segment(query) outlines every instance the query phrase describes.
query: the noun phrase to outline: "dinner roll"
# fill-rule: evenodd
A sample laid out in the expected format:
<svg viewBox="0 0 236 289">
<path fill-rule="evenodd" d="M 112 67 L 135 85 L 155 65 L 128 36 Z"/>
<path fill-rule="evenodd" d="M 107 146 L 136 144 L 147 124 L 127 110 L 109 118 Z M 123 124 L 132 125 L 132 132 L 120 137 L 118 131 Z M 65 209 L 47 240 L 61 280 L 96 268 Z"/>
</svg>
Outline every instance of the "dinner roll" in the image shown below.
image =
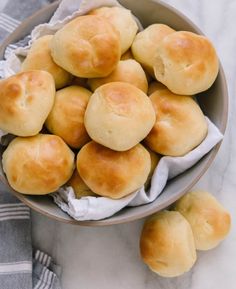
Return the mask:
<svg viewBox="0 0 236 289">
<path fill-rule="evenodd" d="M 199 250 L 206 250 L 211 249 L 215 247 L 226 237 L 230 230 L 230 226 L 231 222 L 230 215 L 227 211 L 210 193 L 203 191 L 195 191 L 193 192 L 189 192 L 175 203 L 174 209 L 178 211 L 187 219 L 191 226 L 194 236 L 196 248 Z"/>
<path fill-rule="evenodd" d="M 205 37 L 191 32 L 179 31 L 178 32 L 172 33 L 165 37 L 157 48 L 154 61 L 153 60 L 155 76 L 157 80 L 158 80 L 168 87 L 173 93 L 185 95 L 191 95 L 199 93 L 208 89 L 214 82 L 218 74 L 219 66 L 217 55 L 212 43 Z"/>
<path fill-rule="evenodd" d="M 55 83 L 56 89 L 59 89 L 67 85 L 71 82 L 72 78 L 71 74 L 66 71 L 55 63 L 52 58 L 51 55 L 50 44 L 51 40 L 53 37 L 53 35 L 45 35 L 35 41 L 32 45 L 25 59 L 22 64 L 22 68 L 21 66 L 22 71 L 37 70 L 43 70 L 48 72 L 53 76 Z"/>
<path fill-rule="evenodd" d="M 138 26 L 130 10 L 126 9 L 122 7 L 101 7 L 90 12 L 90 14 L 94 15 L 98 15 L 110 22 L 115 28 L 118 32 L 119 30 L 121 45 L 121 51 L 122 55 L 124 53 L 130 48 L 133 41 L 138 30 Z"/>
<path fill-rule="evenodd" d="M 100 86 L 107 83 L 112 82 L 126 82 L 132 84 L 140 89 L 145 93 L 147 93 L 148 85 L 147 79 L 144 71 L 142 67 L 137 61 L 130 59 L 126 60 L 120 61 L 115 69 L 111 74 L 104 78 L 100 78 L 90 79 L 88 81 L 89 87 L 90 85 L 91 90 L 95 90 Z"/>
<path fill-rule="evenodd" d="M 112 82 L 99 87 L 90 98 L 85 114 L 85 127 L 90 137 L 95 141 L 111 149 L 119 151 L 124 151 L 129 149 L 138 144 L 141 140 L 145 138 L 152 128 L 155 122 L 155 113 L 151 101 L 141 90 L 130 84 L 119 82 Z"/>
<path fill-rule="evenodd" d="M 70 86 L 57 91 L 54 104 L 52 109 L 45 123 L 48 130 L 54 134 L 59 136 L 69 145 L 74 148 L 79 148 L 81 147 L 90 140 L 85 128 L 84 123 L 84 116 L 87 105 L 90 97 L 92 93 L 88 90 L 82 87 L 78 86 Z"/>
<path fill-rule="evenodd" d="M 161 84 L 159 84 L 159 89 L 154 92 L 150 97 L 156 112 L 156 122 L 153 128 L 146 138 L 145 141 L 146 145 L 154 151 L 163 155 L 176 156 L 181 156 L 186 154 L 200 144 L 206 136 L 208 129 L 206 120 L 199 106 L 191 97 L 174 94 Z"/>
<path fill-rule="evenodd" d="M 56 32 L 51 42 L 51 52 L 53 59 L 57 64 L 76 76 L 86 78 L 105 77 L 111 73 L 115 68 L 121 56 L 120 41 L 119 32 L 106 20 L 100 16 L 90 15 L 83 16 L 79 16 L 67 24 L 62 28 Z"/>
<path fill-rule="evenodd" d="M 196 260 L 196 250 L 195 248 L 193 234 L 190 226 L 186 219 L 178 212 L 168 211 L 165 210 L 157 213 L 147 219 L 143 227 L 140 239 L 140 252 L 143 260 L 151 270 L 163 277 L 176 277 L 190 270 Z"/>
<path fill-rule="evenodd" d="M 97 196 L 95 193 L 90 190 L 90 189 L 84 182 L 80 176 L 77 170 L 78 169 L 75 169 L 73 174 L 69 181 L 68 180 L 67 186 L 68 186 L 72 187 L 76 197 L 77 199 L 88 196 Z"/>
<path fill-rule="evenodd" d="M 44 195 L 56 191 L 61 186 L 66 183 L 73 173 L 74 167 L 74 154 L 60 137 L 54 135 L 38 134 L 38 135 L 26 138 L 20 137 L 15 138 L 9 145 L 3 154 L 3 169 L 6 174 L 9 183 L 12 188 L 20 193 L 34 195 Z"/>
<path fill-rule="evenodd" d="M 118 199 L 126 196 L 142 187 L 148 176 L 151 165 L 150 155 L 146 149 L 140 144 L 125 152 L 117 152 L 91 141 L 80 150 L 77 156 L 77 168 L 80 175 L 83 180 L 93 192 L 99 195 L 114 199 Z"/>
<path fill-rule="evenodd" d="M 133 42 L 131 47 L 134 58 L 153 76 L 154 76 L 153 66 L 154 62 L 154 58 L 156 53 L 157 48 L 162 40 L 163 38 L 172 33 L 176 31 L 174 30 L 168 26 L 163 24 L 152 24 L 142 31 L 137 34 Z"/>
<path fill-rule="evenodd" d="M 1 101 L 0 108 L 0 129 L 9 133 L 20 136 L 29 136 L 36 135 L 41 130 L 46 119 L 53 105 L 55 94 L 55 86 L 53 78 L 48 72 L 34 70 L 36 71 L 29 71 L 20 73 L 0 81 L 0 97 Z"/>
</svg>

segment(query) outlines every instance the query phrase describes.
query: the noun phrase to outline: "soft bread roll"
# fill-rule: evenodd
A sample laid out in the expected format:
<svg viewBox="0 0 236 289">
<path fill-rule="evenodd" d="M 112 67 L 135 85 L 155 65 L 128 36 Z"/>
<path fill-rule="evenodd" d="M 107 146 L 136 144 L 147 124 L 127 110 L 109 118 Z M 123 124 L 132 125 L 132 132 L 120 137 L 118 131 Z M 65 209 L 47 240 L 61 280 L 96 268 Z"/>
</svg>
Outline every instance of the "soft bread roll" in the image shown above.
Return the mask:
<svg viewBox="0 0 236 289">
<path fill-rule="evenodd" d="M 51 53 L 54 61 L 60 66 L 74 75 L 79 77 L 86 78 L 105 77 L 111 73 L 115 68 L 121 56 L 119 32 L 106 20 L 100 16 L 90 15 L 83 16 L 79 16 L 67 24 L 62 28 L 56 32 L 51 42 Z"/>
<path fill-rule="evenodd" d="M 156 112 L 156 122 L 153 128 L 146 138 L 145 143 L 149 148 L 158 153 L 171 156 L 181 156 L 186 154 L 200 144 L 206 136 L 208 129 L 206 120 L 199 106 L 192 98 L 188 96 L 176 95 L 171 92 L 165 87 L 159 83 L 159 89 L 154 92 L 150 97 Z"/>
<path fill-rule="evenodd" d="M 127 60 L 120 61 L 114 71 L 108 76 L 104 78 L 100 78 L 90 79 L 89 78 L 88 83 L 92 91 L 96 90 L 98 87 L 104 84 L 111 82 L 126 82 L 132 84 L 140 89 L 145 93 L 147 93 L 148 85 L 147 79 L 144 71 L 142 67 L 137 61 L 131 59 Z"/>
<path fill-rule="evenodd" d="M 174 30 L 168 26 L 163 24 L 152 24 L 142 31 L 137 34 L 133 42 L 131 47 L 134 58 L 153 76 L 154 76 L 153 66 L 154 62 L 154 60 L 157 48 L 162 40 L 163 38 L 172 33 L 176 31 Z"/>
<path fill-rule="evenodd" d="M 155 76 L 157 80 L 158 80 L 168 87 L 173 93 L 187 95 L 192 95 L 206 90 L 211 87 L 217 76 L 219 68 L 218 58 L 215 50 L 212 44 L 206 37 L 190 32 L 183 31 L 179 31 L 166 36 L 157 48 L 154 61 L 153 61 Z"/>
<path fill-rule="evenodd" d="M 90 91 L 82 87 L 73 85 L 62 89 L 56 92 L 55 102 L 51 111 L 45 123 L 48 130 L 54 134 L 59 136 L 69 145 L 74 148 L 79 148 L 81 147 L 90 140 L 85 128 L 84 123 L 84 116 L 85 112 L 89 99 L 92 94 Z"/>
<path fill-rule="evenodd" d="M 67 185 L 72 187 L 74 191 L 76 198 L 80 198 L 88 196 L 97 196 L 95 193 L 90 190 L 90 189 L 84 182 L 80 176 L 77 170 L 78 169 L 75 169 L 73 174 L 69 181 L 68 181 Z"/>
<path fill-rule="evenodd" d="M 124 53 L 130 48 L 133 41 L 138 30 L 138 27 L 136 22 L 130 10 L 126 9 L 122 7 L 104 7 L 93 10 L 89 13 L 93 15 L 98 15 L 110 22 L 116 29 L 118 32 L 119 30 L 121 45 L 121 51 L 122 55 Z"/>
<path fill-rule="evenodd" d="M 79 152 L 77 156 L 77 168 L 81 177 L 92 191 L 99 195 L 114 199 L 118 199 L 130 194 L 143 186 L 148 176 L 151 165 L 150 155 L 146 149 L 140 144 L 125 152 L 117 152 L 96 143 L 93 141 L 85 145 Z"/>
<path fill-rule="evenodd" d="M 53 76 L 55 83 L 56 89 L 59 89 L 67 85 L 71 82 L 72 78 L 71 74 L 60 67 L 53 61 L 51 54 L 50 45 L 49 45 L 53 36 L 54 35 L 45 35 L 47 36 L 43 36 L 35 41 L 32 45 L 25 59 L 22 64 L 22 71 L 37 70 L 43 70 L 48 72 Z"/>
<path fill-rule="evenodd" d="M 74 154 L 59 136 L 39 134 L 35 136 L 26 138 L 18 137 L 11 142 L 3 154 L 3 169 L 6 174 L 9 183 L 12 188 L 20 193 L 34 195 L 44 195 L 56 191 L 61 186 L 66 183 L 73 173 L 74 167 Z"/>
<path fill-rule="evenodd" d="M 211 249 L 215 247 L 226 237 L 230 230 L 231 220 L 230 215 L 227 211 L 210 193 L 203 191 L 197 191 L 188 193 L 176 202 L 173 208 L 178 211 L 187 219 L 191 226 L 194 236 L 196 248 L 199 250 L 207 250 Z"/>
<path fill-rule="evenodd" d="M 148 265 L 151 270 L 163 277 L 176 277 L 190 270 L 196 260 L 196 252 L 193 235 L 190 225 L 180 213 L 169 211 L 161 211 L 150 217 L 145 223 L 141 234 L 140 243 L 140 250 L 143 261 Z"/>
<path fill-rule="evenodd" d="M 155 113 L 150 99 L 140 90 L 131 84 L 119 82 L 112 82 L 99 87 L 90 98 L 85 114 L 85 127 L 90 137 L 95 141 L 111 149 L 119 151 L 124 151 L 129 149 L 138 144 L 141 140 L 145 138 L 152 128 L 155 122 Z"/>
<path fill-rule="evenodd" d="M 9 133 L 20 136 L 29 136 L 36 135 L 41 130 L 46 119 L 53 105 L 55 94 L 55 86 L 53 78 L 47 71 L 29 71 L 20 73 L 0 81 L 0 97 L 1 101 L 0 108 L 0 129 Z"/>
</svg>

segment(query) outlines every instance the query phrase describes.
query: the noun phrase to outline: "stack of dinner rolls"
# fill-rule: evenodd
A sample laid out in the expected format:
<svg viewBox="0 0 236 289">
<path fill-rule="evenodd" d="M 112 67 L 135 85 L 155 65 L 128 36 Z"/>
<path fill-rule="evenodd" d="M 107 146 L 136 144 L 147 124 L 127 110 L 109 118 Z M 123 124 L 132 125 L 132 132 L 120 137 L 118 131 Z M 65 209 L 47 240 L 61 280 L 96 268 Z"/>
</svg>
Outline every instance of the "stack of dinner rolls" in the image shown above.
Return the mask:
<svg viewBox="0 0 236 289">
<path fill-rule="evenodd" d="M 115 199 L 125 197 L 143 186 L 148 187 L 152 175 L 161 155 L 176 156 L 184 155 L 199 145 L 207 135 L 207 125 L 204 115 L 193 96 L 209 88 L 216 78 L 218 71 L 218 59 L 213 46 L 206 37 L 185 31 L 177 31 L 163 24 L 154 24 L 139 32 L 137 23 L 129 10 L 121 7 L 101 7 L 74 19 L 65 25 L 53 35 L 47 35 L 35 40 L 22 64 L 20 73 L 0 81 L 0 129 L 15 136 L 3 153 L 3 169 L 12 188 L 24 194 L 49 194 L 64 185 L 72 186 L 77 197 L 90 196 L 104 196 Z"/>
<path fill-rule="evenodd" d="M 173 206 L 171 211 L 163 211 L 156 213 L 147 219 L 143 227 L 140 239 L 140 252 L 143 260 L 151 270 L 163 277 L 176 277 L 190 270 L 196 261 L 196 250 L 208 250 L 216 247 L 228 234 L 230 230 L 231 222 L 230 214 L 210 193 L 203 191 L 194 191 L 188 193 L 177 201 Z"/>
</svg>

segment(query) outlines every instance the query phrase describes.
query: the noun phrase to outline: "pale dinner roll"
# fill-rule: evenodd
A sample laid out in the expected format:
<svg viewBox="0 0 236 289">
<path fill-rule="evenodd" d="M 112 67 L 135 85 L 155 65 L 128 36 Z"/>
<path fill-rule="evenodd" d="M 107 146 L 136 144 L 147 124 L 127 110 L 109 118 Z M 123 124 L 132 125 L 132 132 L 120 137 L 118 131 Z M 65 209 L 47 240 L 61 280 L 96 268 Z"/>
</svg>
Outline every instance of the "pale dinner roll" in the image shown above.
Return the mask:
<svg viewBox="0 0 236 289">
<path fill-rule="evenodd" d="M 196 252 L 192 230 L 186 219 L 178 212 L 168 211 L 165 210 L 157 213 L 147 219 L 143 227 L 140 239 L 140 252 L 143 260 L 151 270 L 163 277 L 176 277 L 190 270 L 196 260 Z"/>
<path fill-rule="evenodd" d="M 163 38 L 172 33 L 176 31 L 164 24 L 152 24 L 142 31 L 137 34 L 133 42 L 131 47 L 134 58 L 153 76 L 154 76 L 153 66 L 154 64 L 154 60 L 157 48 L 162 40 L 163 40 Z"/>
<path fill-rule="evenodd" d="M 48 72 L 53 76 L 55 83 L 56 89 L 62 88 L 63 87 L 67 85 L 71 82 L 72 78 L 71 74 L 60 67 L 54 62 L 51 55 L 50 44 L 51 40 L 53 37 L 53 35 L 45 35 L 35 41 L 32 45 L 25 59 L 22 64 L 22 68 L 21 66 L 22 71 L 37 70 L 43 70 Z"/>
<path fill-rule="evenodd" d="M 132 84 L 140 89 L 145 93 L 147 93 L 148 85 L 147 79 L 144 71 L 141 65 L 136 61 L 132 59 L 128 59 L 130 60 L 126 60 L 120 61 L 115 69 L 111 74 L 104 78 L 100 78 L 90 79 L 88 80 L 88 84 L 90 87 L 92 91 L 94 91 L 100 86 L 107 83 L 112 82 L 126 82 Z"/>
<path fill-rule="evenodd" d="M 111 73 L 115 68 L 121 56 L 120 41 L 119 32 L 106 20 L 100 16 L 90 15 L 86 15 L 84 16 L 80 16 L 68 23 L 62 28 L 56 32 L 51 42 L 51 53 L 54 61 L 60 66 L 74 75 L 79 77 L 86 78 L 105 77 Z"/>
<path fill-rule="evenodd" d="M 9 145 L 3 154 L 3 169 L 6 174 L 9 183 L 12 188 L 20 193 L 34 195 L 44 195 L 56 191 L 61 186 L 66 183 L 73 173 L 74 167 L 74 154 L 60 137 L 54 135 L 38 134 L 38 135 L 26 138 L 20 137 L 15 138 Z"/>
<path fill-rule="evenodd" d="M 212 44 L 206 37 L 190 32 L 183 31 L 179 31 L 166 36 L 157 48 L 153 64 L 156 79 L 168 87 L 173 93 L 187 95 L 191 95 L 199 93 L 206 90 L 211 87 L 217 76 L 219 68 L 218 58 L 215 50 Z"/>
<path fill-rule="evenodd" d="M 91 141 L 80 150 L 77 156 L 77 168 L 81 177 L 92 191 L 99 195 L 114 199 L 118 199 L 126 196 L 142 187 L 148 176 L 151 165 L 150 155 L 146 149 L 140 144 L 125 152 L 117 152 Z"/>
<path fill-rule="evenodd" d="M 41 130 L 46 119 L 54 103 L 55 91 L 55 84 L 52 76 L 48 72 L 36 70 L 34 71 L 29 71 L 20 73 L 0 81 L 0 97 L 1 101 L 0 110 L 0 129 L 6 132 L 19 136 L 29 136 L 36 135 Z"/>
<path fill-rule="evenodd" d="M 227 211 L 210 193 L 203 191 L 194 191 L 187 194 L 177 201 L 174 206 L 174 209 L 178 211 L 187 219 L 191 226 L 194 236 L 196 248 L 199 250 L 207 250 L 211 249 L 215 247 L 226 237 L 230 230 L 231 220 L 230 215 Z"/>
<path fill-rule="evenodd" d="M 98 15 L 102 17 L 108 21 L 115 27 L 118 32 L 119 30 L 121 45 L 121 54 L 125 53 L 131 46 L 132 43 L 138 30 L 138 26 L 130 10 L 126 9 L 122 7 L 101 7 L 90 12 L 90 14 L 94 15 Z"/>
<path fill-rule="evenodd" d="M 85 127 L 90 137 L 95 141 L 111 149 L 119 151 L 124 151 L 129 149 L 138 144 L 141 140 L 145 138 L 152 128 L 155 122 L 155 112 L 149 98 L 141 90 L 130 84 L 122 82 L 112 82 L 99 87 L 90 98 L 85 114 Z"/>
<path fill-rule="evenodd" d="M 84 123 L 84 116 L 85 112 L 89 99 L 92 94 L 90 91 L 82 87 L 73 85 L 62 89 L 56 92 L 55 101 L 51 111 L 45 123 L 48 130 L 54 134 L 59 136 L 69 145 L 74 148 L 79 148 L 81 147 L 90 140 L 85 128 Z"/>
<path fill-rule="evenodd" d="M 80 199 L 79 198 L 90 196 L 97 196 L 97 194 L 96 194 L 90 190 L 90 189 L 84 182 L 80 176 L 77 170 L 78 169 L 75 169 L 73 174 L 69 181 L 68 180 L 67 186 L 71 186 L 72 187 L 76 197 L 76 198 Z"/>
<path fill-rule="evenodd" d="M 191 97 L 174 94 L 161 84 L 159 84 L 159 88 L 150 97 L 156 112 L 156 122 L 153 128 L 146 138 L 145 143 L 149 148 L 158 153 L 171 156 L 181 156 L 186 154 L 200 144 L 207 135 L 208 128 L 206 120 L 199 106 Z"/>
</svg>

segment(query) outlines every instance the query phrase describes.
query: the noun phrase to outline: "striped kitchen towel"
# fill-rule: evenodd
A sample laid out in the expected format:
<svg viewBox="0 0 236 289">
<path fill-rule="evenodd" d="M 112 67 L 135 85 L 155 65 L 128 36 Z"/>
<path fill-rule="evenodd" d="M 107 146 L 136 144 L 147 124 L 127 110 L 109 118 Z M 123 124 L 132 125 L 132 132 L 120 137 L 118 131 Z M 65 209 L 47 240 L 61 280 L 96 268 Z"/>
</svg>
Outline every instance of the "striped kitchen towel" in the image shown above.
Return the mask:
<svg viewBox="0 0 236 289">
<path fill-rule="evenodd" d="M 54 265 L 50 256 L 38 250 L 34 253 L 32 252 L 31 233 L 31 226 L 30 211 L 28 207 L 23 204 L 11 194 L 7 192 L 5 188 L 0 183 L 0 289 L 60 289 L 59 280 L 55 272 L 59 273 L 58 267 Z M 47 0 L 0 0 L 0 43 L 26 18 L 46 4 L 53 1 Z M 16 47 L 9 46 L 7 53 Z M 19 41 L 19 46 L 24 45 Z"/>
<path fill-rule="evenodd" d="M 54 272 L 59 273 L 58 267 L 52 262 L 52 258 L 48 255 L 38 250 L 32 255 L 31 232 L 30 211 L 28 207 L 23 204 L 11 194 L 7 192 L 1 187 L 0 194 L 0 289 L 57 289 L 61 288 L 58 277 Z"/>
</svg>

